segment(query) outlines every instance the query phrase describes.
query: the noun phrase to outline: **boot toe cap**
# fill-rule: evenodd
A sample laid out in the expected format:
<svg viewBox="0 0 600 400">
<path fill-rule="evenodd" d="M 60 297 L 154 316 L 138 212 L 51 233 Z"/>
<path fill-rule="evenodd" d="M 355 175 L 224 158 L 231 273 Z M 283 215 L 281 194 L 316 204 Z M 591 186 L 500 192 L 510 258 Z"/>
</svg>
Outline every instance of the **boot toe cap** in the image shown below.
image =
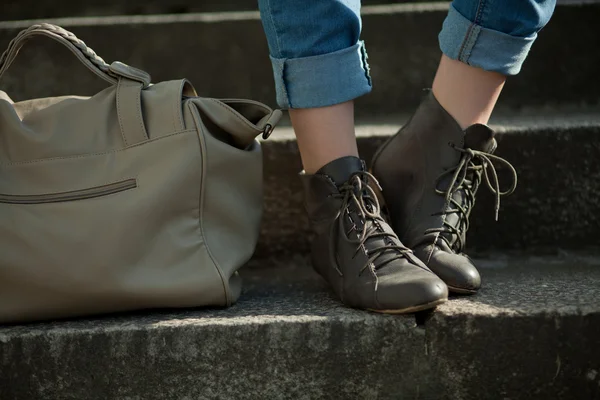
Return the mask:
<svg viewBox="0 0 600 400">
<path fill-rule="evenodd" d="M 374 311 L 393 313 L 406 313 L 419 311 L 432 308 L 446 301 L 448 297 L 448 288 L 444 282 L 433 274 L 427 271 L 419 271 L 408 276 L 388 277 L 392 279 L 383 279 L 379 281 L 376 294 L 378 309 Z"/>
<path fill-rule="evenodd" d="M 481 286 L 481 277 L 476 267 L 468 257 L 462 254 L 457 254 L 443 251 L 436 249 L 429 259 L 427 266 L 448 285 L 450 292 L 465 294 L 469 294 L 476 293 Z"/>
</svg>

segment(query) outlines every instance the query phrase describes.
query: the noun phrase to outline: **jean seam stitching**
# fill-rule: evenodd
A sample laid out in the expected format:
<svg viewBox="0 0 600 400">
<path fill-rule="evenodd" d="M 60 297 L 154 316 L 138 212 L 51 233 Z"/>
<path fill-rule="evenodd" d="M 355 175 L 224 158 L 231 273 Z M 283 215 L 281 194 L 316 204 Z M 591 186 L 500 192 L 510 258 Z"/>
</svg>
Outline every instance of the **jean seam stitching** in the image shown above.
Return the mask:
<svg viewBox="0 0 600 400">
<path fill-rule="evenodd" d="M 285 73 L 287 60 L 288 59 L 284 60 L 281 66 L 281 70 L 280 75 L 281 73 L 281 78 L 282 90 L 285 97 L 285 102 L 289 108 L 293 108 L 290 97 L 288 91 L 285 75 Z"/>
<path fill-rule="evenodd" d="M 277 58 L 283 58 L 283 55 L 281 51 L 281 45 L 278 32 L 275 23 L 273 16 L 271 2 L 270 0 L 267 0 L 268 13 L 271 24 L 272 25 L 275 38 L 277 46 Z"/>
<path fill-rule="evenodd" d="M 484 8 L 486 4 L 486 0 L 480 0 L 478 6 L 478 8 L 474 24 L 479 25 L 481 24 L 481 20 Z"/>
<path fill-rule="evenodd" d="M 285 66 L 286 60 L 283 56 L 281 49 L 280 34 L 279 36 L 273 15 L 271 1 L 267 0 L 267 4 L 269 19 L 272 26 L 275 38 L 275 42 L 277 47 L 277 53 L 276 57 L 283 59 L 279 73 L 281 78 L 282 90 L 285 97 L 284 101 L 286 102 L 287 107 L 292 108 L 289 96 L 285 79 Z"/>
<path fill-rule="evenodd" d="M 468 29 L 458 54 L 457 60 L 468 63 L 468 58 L 464 59 L 467 43 L 472 43 L 472 38 L 474 31 L 475 26 L 479 24 L 481 20 L 482 15 L 486 0 L 479 0 L 478 7 L 474 21 L 470 25 Z"/>
<path fill-rule="evenodd" d="M 466 45 L 469 41 L 469 40 L 474 24 L 471 24 L 468 29 L 459 51 L 457 58 L 460 61 L 464 61 L 463 59 L 463 55 Z"/>
<path fill-rule="evenodd" d="M 474 25 L 466 47 L 464 56 L 465 58 L 465 63 L 469 64 L 469 59 L 471 58 L 471 54 L 474 47 L 478 39 L 479 35 L 481 31 L 481 27 L 478 25 Z"/>
</svg>

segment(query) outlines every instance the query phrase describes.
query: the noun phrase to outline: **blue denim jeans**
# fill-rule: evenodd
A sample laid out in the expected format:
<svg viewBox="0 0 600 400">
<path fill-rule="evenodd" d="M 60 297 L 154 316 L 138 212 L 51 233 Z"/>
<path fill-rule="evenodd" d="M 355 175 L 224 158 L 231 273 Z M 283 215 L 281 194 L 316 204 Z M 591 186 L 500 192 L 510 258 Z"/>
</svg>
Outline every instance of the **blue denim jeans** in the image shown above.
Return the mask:
<svg viewBox="0 0 600 400">
<path fill-rule="evenodd" d="M 345 102 L 370 92 L 372 85 L 364 42 L 360 41 L 361 26 L 360 0 L 259 0 L 261 18 L 268 42 L 273 69 L 278 103 L 281 108 L 304 108 L 321 107 Z M 439 36 L 440 50 L 450 58 L 490 71 L 494 71 L 507 75 L 514 75 L 518 73 L 537 34 L 549 20 L 555 8 L 556 0 L 453 0 Z"/>
</svg>

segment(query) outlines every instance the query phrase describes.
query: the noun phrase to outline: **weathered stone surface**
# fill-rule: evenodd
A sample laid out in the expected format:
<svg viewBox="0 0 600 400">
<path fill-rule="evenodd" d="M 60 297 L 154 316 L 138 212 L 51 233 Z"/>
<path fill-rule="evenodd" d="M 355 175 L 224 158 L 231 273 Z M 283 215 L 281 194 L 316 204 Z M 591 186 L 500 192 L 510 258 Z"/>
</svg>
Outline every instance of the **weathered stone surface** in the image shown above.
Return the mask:
<svg viewBox="0 0 600 400">
<path fill-rule="evenodd" d="M 396 393 L 405 393 L 413 397 L 419 393 L 413 382 L 430 373 L 424 367 L 424 333 L 411 317 L 379 316 L 345 308 L 330 297 L 320 280 L 306 267 L 285 266 L 279 270 L 257 271 L 246 277 L 246 290 L 239 304 L 227 310 L 207 310 L 127 315 L 111 318 L 0 328 L 0 399 L 67 399 L 278 399 L 353 398 L 370 399 L 380 395 L 390 398 Z"/>
<path fill-rule="evenodd" d="M 447 399 L 600 399 L 600 273 L 597 259 L 563 254 L 555 258 L 531 257 L 518 263 L 503 255 L 486 263 L 489 268 L 483 268 L 485 282 L 482 294 L 473 298 L 453 299 L 425 321 L 428 353 L 433 366 L 444 385 Z"/>
<path fill-rule="evenodd" d="M 74 32 L 108 61 L 119 60 L 149 71 L 155 81 L 187 77 L 192 81 L 202 96 L 250 98 L 273 104 L 275 100 L 272 72 L 262 28 L 256 12 L 225 14 L 194 14 L 163 16 L 67 19 L 58 22 Z M 374 84 L 373 93 L 357 101 L 357 115 L 370 117 L 393 114 L 415 108 L 421 96 L 422 89 L 430 86 L 440 55 L 437 36 L 446 13 L 447 3 L 427 3 L 423 4 L 401 4 L 365 9 L 363 35 L 367 45 Z M 500 101 L 499 108 L 518 108 L 532 106 L 566 104 L 598 104 L 600 99 L 600 80 L 596 79 L 596 66 L 600 64 L 600 39 L 596 27 L 600 12 L 600 4 L 590 4 L 583 6 L 560 6 L 551 22 L 541 33 L 520 75 L 511 79 Z M 92 94 L 103 88 L 103 82 L 80 66 L 74 56 L 45 39 L 37 39 L 27 44 L 14 65 L 2 82 L 2 88 L 17 99 L 73 93 Z M 32 22 L 16 23 L 0 22 L 0 48 L 4 48 L 20 29 Z M 577 32 L 576 41 L 564 32 Z M 550 65 L 548 60 L 561 60 Z"/>
<path fill-rule="evenodd" d="M 525 257 L 502 254 L 476 261 L 482 268 L 484 288 L 478 296 L 452 300 L 434 313 L 412 317 L 385 316 L 347 309 L 333 299 L 321 280 L 298 258 L 244 270 L 246 289 L 239 303 L 230 309 L 140 313 L 94 319 L 0 327 L 0 398 L 4 400 L 67 399 L 307 399 L 321 398 L 372 399 L 422 398 L 427 399 L 600 399 L 600 295 L 600 263 L 597 254 L 565 254 L 555 257 Z"/>
<path fill-rule="evenodd" d="M 597 167 L 597 161 L 600 157 L 600 121 L 597 116 L 576 115 L 562 118 L 549 112 L 530 119 L 513 116 L 497 119 L 502 124 L 495 127 L 500 130 L 498 155 L 510 161 L 518 171 L 518 188 L 513 195 L 502 199 L 499 221 L 494 221 L 494 198 L 483 184 L 478 195 L 477 205 L 472 214 L 467 247 L 472 251 L 492 248 L 513 249 L 527 249 L 533 247 L 560 248 L 580 248 L 600 245 L 600 171 Z M 308 252 L 310 239 L 308 223 L 302 205 L 303 193 L 297 174 L 302 169 L 296 144 L 287 134 L 278 141 L 276 132 L 273 139 L 264 142 L 265 164 L 265 214 L 256 257 L 263 258 L 271 255 Z M 384 126 L 387 135 L 379 135 L 375 133 L 359 134 L 359 153 L 369 161 L 375 151 L 389 136 L 389 126 Z M 510 184 L 508 175 L 498 168 L 503 189 Z"/>
<path fill-rule="evenodd" d="M 69 17 L 90 16 L 134 15 L 182 13 L 214 12 L 252 10 L 257 10 L 257 1 L 245 0 L 230 0 L 226 1 L 212 0 L 130 0 L 126 2 L 119 0 L 90 0 L 83 2 L 58 2 L 50 0 L 25 0 L 3 4 L 3 20 L 16 20 Z M 362 6 L 401 3 L 416 3 L 429 2 L 429 0 L 361 0 Z M 599 2 L 596 0 L 558 0 L 558 4 L 577 4 Z"/>
<path fill-rule="evenodd" d="M 126 2 L 119 0 L 88 0 L 84 2 L 57 2 L 50 0 L 26 0 L 18 2 L 12 2 L 3 5 L 3 20 L 17 20 L 89 16 L 134 15 L 212 12 L 245 11 L 253 11 L 258 9 L 257 0 L 230 0 L 226 1 L 212 0 L 130 0 Z M 428 0 L 362 0 L 363 5 L 381 4 L 392 3 L 424 2 Z M 586 0 L 567 0 L 572 2 L 579 3 Z"/>
</svg>

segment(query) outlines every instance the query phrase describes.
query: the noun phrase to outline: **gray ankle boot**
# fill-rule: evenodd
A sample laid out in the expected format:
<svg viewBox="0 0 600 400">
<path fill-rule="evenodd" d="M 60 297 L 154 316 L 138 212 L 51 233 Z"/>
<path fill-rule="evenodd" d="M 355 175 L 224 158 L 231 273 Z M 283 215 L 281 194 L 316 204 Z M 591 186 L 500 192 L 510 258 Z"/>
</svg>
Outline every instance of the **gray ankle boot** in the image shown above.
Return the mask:
<svg viewBox="0 0 600 400">
<path fill-rule="evenodd" d="M 428 309 L 447 301 L 448 291 L 447 286 L 401 243 L 391 228 L 380 215 L 379 203 L 369 184 L 374 178 L 365 170 L 363 161 L 355 157 L 345 157 L 333 161 L 313 175 L 300 174 L 305 191 L 305 203 L 311 225 L 316 234 L 312 246 L 312 262 L 315 269 L 331 286 L 339 298 L 348 306 L 379 312 L 398 314 Z"/>
<path fill-rule="evenodd" d="M 413 250 L 415 255 L 447 284 L 451 292 L 462 293 L 475 293 L 481 286 L 480 275 L 470 259 L 464 254 L 465 238 L 469 225 L 469 217 L 475 202 L 475 195 L 483 180 L 496 197 L 496 219 L 501 195 L 511 194 L 516 188 L 516 172 L 509 162 L 492 154 L 497 146 L 493 131 L 485 125 L 475 124 L 463 131 L 455 120 L 450 116 L 430 93 L 409 122 L 393 137 L 382 146 L 374 157 L 372 171 L 380 183 L 392 226 L 402 241 Z M 502 164 L 510 170 L 514 177 L 512 186 L 505 192 L 500 191 L 497 176 L 492 161 Z"/>
</svg>

